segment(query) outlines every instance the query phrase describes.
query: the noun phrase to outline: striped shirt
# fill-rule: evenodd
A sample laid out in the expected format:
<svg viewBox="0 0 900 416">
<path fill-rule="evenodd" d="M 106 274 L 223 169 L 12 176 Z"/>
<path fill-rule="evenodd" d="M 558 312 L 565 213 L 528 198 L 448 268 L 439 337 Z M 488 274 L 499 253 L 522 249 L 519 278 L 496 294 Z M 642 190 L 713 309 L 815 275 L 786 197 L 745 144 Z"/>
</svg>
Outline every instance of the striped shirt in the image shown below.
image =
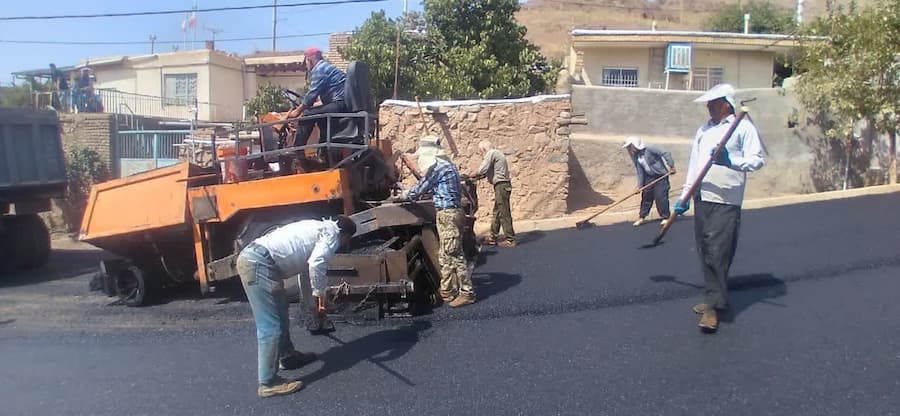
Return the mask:
<svg viewBox="0 0 900 416">
<path fill-rule="evenodd" d="M 460 182 L 458 170 L 452 163 L 445 161 L 441 159 L 437 159 L 436 163 L 430 167 L 420 181 L 410 189 L 407 195 L 410 200 L 415 200 L 420 198 L 422 194 L 432 193 L 435 207 L 439 209 L 460 208 Z"/>
<path fill-rule="evenodd" d="M 344 89 L 346 78 L 345 73 L 327 61 L 322 60 L 316 64 L 309 74 L 309 90 L 304 98 L 302 102 L 306 107 L 312 106 L 318 97 L 323 105 L 338 101 L 343 100 L 345 93 Z"/>
</svg>

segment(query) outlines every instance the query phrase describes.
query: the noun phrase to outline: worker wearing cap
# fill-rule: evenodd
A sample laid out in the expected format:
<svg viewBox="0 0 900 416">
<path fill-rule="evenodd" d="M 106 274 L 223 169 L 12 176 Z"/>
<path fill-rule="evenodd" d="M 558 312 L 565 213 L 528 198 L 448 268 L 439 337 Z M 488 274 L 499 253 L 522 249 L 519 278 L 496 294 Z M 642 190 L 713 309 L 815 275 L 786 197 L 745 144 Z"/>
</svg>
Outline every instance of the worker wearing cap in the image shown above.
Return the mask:
<svg viewBox="0 0 900 416">
<path fill-rule="evenodd" d="M 628 151 L 636 170 L 638 188 L 644 187 L 662 177 L 662 179 L 642 191 L 639 219 L 632 224 L 636 227 L 646 222 L 652 206 L 655 202 L 658 213 L 664 226 L 670 215 L 669 200 L 670 183 L 667 175 L 675 174 L 675 166 L 673 158 L 669 152 L 653 146 L 645 146 L 638 137 L 627 137 L 623 146 Z"/>
<path fill-rule="evenodd" d="M 735 109 L 734 88 L 727 84 L 719 84 L 694 101 L 705 102 L 711 119 L 698 129 L 693 143 L 688 170 L 682 193 L 675 205 L 676 216 L 685 212 L 690 208 L 687 192 L 696 180 L 702 180 L 699 190 L 693 197 L 695 204 L 695 239 L 705 282 L 705 302 L 694 306 L 692 311 L 702 315 L 699 325 L 703 330 L 716 331 L 718 324 L 718 312 L 728 309 L 727 277 L 736 250 L 747 172 L 757 171 L 764 165 L 763 144 L 756 128 L 748 119 L 742 119 L 704 178 L 695 178 L 713 155 L 718 144 L 736 120 Z"/>
<path fill-rule="evenodd" d="M 437 213 L 437 229 L 440 241 L 439 260 L 441 271 L 440 296 L 444 302 L 455 308 L 475 303 L 475 297 L 472 281 L 468 269 L 462 247 L 462 233 L 464 214 L 461 208 L 460 177 L 457 169 L 448 156 L 437 147 L 419 145 L 417 165 L 423 176 L 401 199 L 416 200 L 431 192 Z M 436 138 L 426 137 L 420 143 L 437 142 Z"/>
<path fill-rule="evenodd" d="M 288 115 L 289 119 L 300 115 L 307 116 L 330 113 L 338 113 L 347 112 L 344 103 L 346 74 L 335 66 L 323 59 L 322 52 L 317 48 L 312 47 L 305 50 L 304 54 L 306 66 L 308 71 L 309 89 L 298 107 L 291 110 Z M 300 121 L 296 138 L 295 145 L 300 146 L 306 145 L 314 125 L 319 125 L 321 139 L 324 143 L 324 136 L 327 129 L 326 118 Z M 321 101 L 322 105 L 313 107 L 317 99 Z"/>
<path fill-rule="evenodd" d="M 494 148 L 492 143 L 488 141 L 481 141 L 478 146 L 484 154 L 484 158 L 477 172 L 472 178 L 476 180 L 486 177 L 489 183 L 494 187 L 495 197 L 493 215 L 490 231 L 490 236 L 483 241 L 485 245 L 499 245 L 503 247 L 516 247 L 515 233 L 511 214 L 510 199 L 512 187 L 507 159 L 502 152 Z M 498 236 L 502 226 L 504 234 L 503 241 L 498 242 Z"/>
<path fill-rule="evenodd" d="M 326 263 L 333 256 L 340 245 L 347 244 L 356 231 L 355 222 L 346 216 L 338 216 L 337 220 L 302 220 L 282 226 L 256 239 L 241 251 L 236 262 L 236 267 L 251 307 L 257 331 L 258 349 L 258 396 L 265 397 L 293 393 L 302 387 L 300 380 L 289 380 L 276 375 L 279 369 L 289 370 L 298 368 L 315 360 L 315 354 L 296 352 L 290 337 L 290 323 L 288 302 L 283 281 L 287 276 L 308 275 L 313 295 L 318 301 L 318 315 L 324 315 L 324 297 L 327 286 Z"/>
</svg>

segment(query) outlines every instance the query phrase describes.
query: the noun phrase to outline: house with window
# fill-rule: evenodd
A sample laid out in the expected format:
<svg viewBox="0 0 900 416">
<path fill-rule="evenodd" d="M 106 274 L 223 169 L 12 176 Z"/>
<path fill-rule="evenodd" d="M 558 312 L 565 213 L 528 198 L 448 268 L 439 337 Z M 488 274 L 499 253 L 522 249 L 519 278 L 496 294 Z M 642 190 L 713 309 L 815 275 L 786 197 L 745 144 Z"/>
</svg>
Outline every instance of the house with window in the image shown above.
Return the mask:
<svg viewBox="0 0 900 416">
<path fill-rule="evenodd" d="M 771 88 L 775 77 L 776 55 L 789 53 L 799 45 L 796 37 L 784 35 L 672 31 L 624 30 L 578 30 L 571 31 L 567 68 L 576 80 L 586 85 L 616 87 L 632 87 L 702 91 L 720 83 L 727 82 L 738 88 Z"/>
</svg>

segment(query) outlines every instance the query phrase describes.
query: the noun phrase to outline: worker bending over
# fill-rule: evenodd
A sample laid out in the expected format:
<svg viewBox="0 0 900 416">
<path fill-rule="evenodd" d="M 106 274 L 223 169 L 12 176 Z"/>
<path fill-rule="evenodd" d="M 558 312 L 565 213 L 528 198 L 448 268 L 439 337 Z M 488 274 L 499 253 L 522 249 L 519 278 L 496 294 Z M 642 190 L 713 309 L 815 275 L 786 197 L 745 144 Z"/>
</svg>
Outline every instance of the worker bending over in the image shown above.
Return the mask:
<svg viewBox="0 0 900 416">
<path fill-rule="evenodd" d="M 492 143 L 483 140 L 478 146 L 485 155 L 477 173 L 471 178 L 477 180 L 486 177 L 489 183 L 493 186 L 495 193 L 493 216 L 489 238 L 482 242 L 487 245 L 498 245 L 502 247 L 512 247 L 517 246 L 511 213 L 510 200 L 512 187 L 507 159 L 503 153 L 493 147 Z M 501 226 L 504 233 L 503 241 L 497 241 Z"/>
<path fill-rule="evenodd" d="M 735 129 L 702 181 L 698 191 L 693 197 L 696 204 L 694 213 L 695 239 L 705 282 L 705 302 L 694 306 L 692 311 L 702 315 L 698 325 L 704 330 L 715 331 L 718 326 L 718 312 L 728 310 L 727 277 L 736 251 L 747 172 L 756 171 L 764 165 L 763 146 L 756 127 L 747 119 L 743 119 Z M 705 164 L 709 161 L 717 145 L 736 120 L 734 90 L 730 84 L 719 84 L 694 101 L 706 103 L 710 119 L 698 129 L 693 143 L 688 170 L 681 197 L 676 201 L 675 210 L 676 216 L 685 213 L 691 206 L 686 194 Z"/>
<path fill-rule="evenodd" d="M 255 240 L 242 250 L 238 257 L 236 266 L 251 307 L 257 331 L 258 347 L 258 396 L 265 397 L 293 393 L 302 387 L 302 381 L 285 379 L 277 375 L 279 368 L 287 370 L 295 369 L 315 360 L 315 355 L 302 353 L 295 350 L 290 337 L 289 307 L 283 280 L 290 276 L 308 274 L 313 295 L 317 300 L 319 317 L 324 314 L 324 297 L 327 284 L 326 263 L 335 253 L 339 246 L 347 244 L 356 231 L 355 223 L 347 216 L 338 216 L 336 221 L 328 220 L 302 220 L 282 226 Z"/>
<path fill-rule="evenodd" d="M 344 103 L 346 74 L 335 66 L 324 60 L 321 51 L 317 48 L 312 47 L 305 50 L 304 54 L 306 65 L 308 71 L 309 89 L 299 106 L 291 110 L 288 114 L 288 118 L 294 118 L 301 115 L 308 116 L 330 113 L 342 113 L 347 111 Z M 302 146 L 307 144 L 314 126 L 318 124 L 321 144 L 325 142 L 325 133 L 327 129 L 327 118 L 299 121 L 295 146 Z M 322 105 L 313 107 L 317 99 L 321 101 Z"/>
<path fill-rule="evenodd" d="M 475 294 L 463 251 L 461 241 L 464 214 L 461 208 L 460 176 L 456 167 L 442 151 L 420 146 L 417 165 L 423 177 L 400 199 L 416 200 L 429 193 L 433 195 L 434 204 L 437 211 L 437 229 L 440 241 L 439 260 L 441 271 L 440 296 L 444 302 L 455 308 L 475 303 Z"/>
<path fill-rule="evenodd" d="M 638 137 L 627 137 L 623 146 L 628 152 L 636 169 L 637 179 L 637 187 L 642 188 L 662 177 L 667 176 L 642 191 L 639 219 L 632 224 L 636 227 L 646 222 L 652 206 L 655 200 L 658 215 L 663 219 L 661 226 L 665 224 L 670 215 L 669 204 L 669 199 L 670 184 L 668 175 L 675 173 L 675 166 L 673 158 L 669 152 L 653 146 L 645 146 Z"/>
</svg>

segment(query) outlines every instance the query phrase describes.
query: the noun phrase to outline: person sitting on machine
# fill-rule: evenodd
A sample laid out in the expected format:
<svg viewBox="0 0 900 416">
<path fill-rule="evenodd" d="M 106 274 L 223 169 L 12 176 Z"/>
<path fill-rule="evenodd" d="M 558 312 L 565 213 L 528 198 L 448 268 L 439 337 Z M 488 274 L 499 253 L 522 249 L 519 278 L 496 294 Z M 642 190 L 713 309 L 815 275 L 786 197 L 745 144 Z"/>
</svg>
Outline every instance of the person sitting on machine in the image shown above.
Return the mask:
<svg viewBox="0 0 900 416">
<path fill-rule="evenodd" d="M 309 75 L 309 90 L 301 101 L 300 105 L 291 110 L 288 114 L 288 118 L 294 118 L 301 115 L 308 116 L 330 113 L 342 113 L 347 111 L 344 101 L 345 91 L 346 74 L 332 64 L 324 60 L 321 52 L 318 48 L 312 47 L 305 50 L 304 54 Z M 299 121 L 297 135 L 294 142 L 294 146 L 302 146 L 306 145 L 312 132 L 313 126 L 318 125 L 320 133 L 320 141 L 324 142 L 327 129 L 327 118 Z M 321 101 L 322 105 L 313 107 L 313 105 L 317 99 Z"/>
</svg>

